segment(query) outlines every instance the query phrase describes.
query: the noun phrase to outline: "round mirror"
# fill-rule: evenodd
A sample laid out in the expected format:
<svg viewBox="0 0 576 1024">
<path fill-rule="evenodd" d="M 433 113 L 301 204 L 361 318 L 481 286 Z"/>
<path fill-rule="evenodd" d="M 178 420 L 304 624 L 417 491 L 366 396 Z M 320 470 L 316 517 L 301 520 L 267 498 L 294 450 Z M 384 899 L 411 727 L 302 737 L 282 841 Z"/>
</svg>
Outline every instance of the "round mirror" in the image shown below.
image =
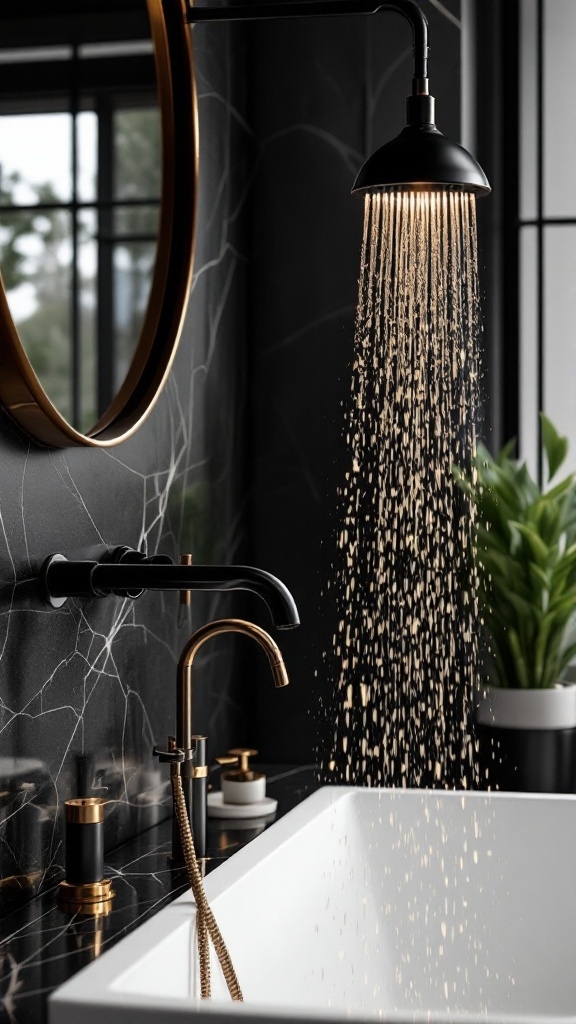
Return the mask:
<svg viewBox="0 0 576 1024">
<path fill-rule="evenodd" d="M 184 0 L 82 0 L 61 0 L 52 6 L 44 0 L 2 0 L 0 7 L 0 60 L 3 64 L 0 97 L 0 363 L 0 400 L 28 435 L 49 446 L 110 446 L 133 434 L 151 409 L 165 382 L 175 352 L 190 286 L 195 214 L 197 158 L 197 120 L 191 45 Z"/>
</svg>

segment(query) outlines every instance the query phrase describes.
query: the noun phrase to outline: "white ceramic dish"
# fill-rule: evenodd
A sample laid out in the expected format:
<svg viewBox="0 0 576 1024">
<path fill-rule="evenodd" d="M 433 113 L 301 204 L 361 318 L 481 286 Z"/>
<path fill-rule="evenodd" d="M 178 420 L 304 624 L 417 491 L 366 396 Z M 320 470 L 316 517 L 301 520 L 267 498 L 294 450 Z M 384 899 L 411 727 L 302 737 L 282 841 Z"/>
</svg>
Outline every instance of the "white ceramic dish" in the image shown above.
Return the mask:
<svg viewBox="0 0 576 1024">
<path fill-rule="evenodd" d="M 226 803 L 222 792 L 208 793 L 207 808 L 209 817 L 224 818 L 254 818 L 267 817 L 275 813 L 277 808 L 277 802 L 274 798 L 266 797 L 255 803 Z"/>
<path fill-rule="evenodd" d="M 321 789 L 207 877 L 206 890 L 233 959 L 246 998 L 243 1004 L 230 1004 L 216 961 L 212 969 L 214 998 L 210 1003 L 199 1002 L 195 950 L 194 904 L 185 894 L 63 986 L 50 1000 L 50 1024 L 174 1024 L 195 1019 L 211 1024 L 229 1024 L 235 1016 L 262 1024 L 315 1022 L 374 1021 L 458 1024 L 576 1024 L 576 884 L 576 797 L 514 794 L 493 795 L 335 788 Z"/>
</svg>

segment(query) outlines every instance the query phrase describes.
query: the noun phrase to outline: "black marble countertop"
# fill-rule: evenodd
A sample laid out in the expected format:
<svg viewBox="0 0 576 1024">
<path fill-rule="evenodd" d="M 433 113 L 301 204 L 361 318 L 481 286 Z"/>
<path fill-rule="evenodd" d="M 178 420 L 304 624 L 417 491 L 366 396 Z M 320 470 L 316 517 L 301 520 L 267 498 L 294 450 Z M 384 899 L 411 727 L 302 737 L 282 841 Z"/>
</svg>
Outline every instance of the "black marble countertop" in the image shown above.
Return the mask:
<svg viewBox="0 0 576 1024">
<path fill-rule="evenodd" d="M 52 991 L 101 953 L 188 888 L 185 870 L 171 868 L 167 861 L 171 846 L 172 820 L 168 819 L 142 833 L 106 857 L 106 877 L 112 878 L 115 897 L 111 913 L 106 917 L 93 918 L 67 914 L 57 907 L 56 888 L 42 894 L 0 921 L 0 1022 L 8 1024 L 42 1024 L 47 1018 L 47 998 Z M 267 794 L 279 800 L 276 816 L 257 823 L 235 822 L 209 818 L 206 871 L 210 871 L 300 802 L 318 787 L 317 774 L 313 766 L 267 768 Z"/>
</svg>

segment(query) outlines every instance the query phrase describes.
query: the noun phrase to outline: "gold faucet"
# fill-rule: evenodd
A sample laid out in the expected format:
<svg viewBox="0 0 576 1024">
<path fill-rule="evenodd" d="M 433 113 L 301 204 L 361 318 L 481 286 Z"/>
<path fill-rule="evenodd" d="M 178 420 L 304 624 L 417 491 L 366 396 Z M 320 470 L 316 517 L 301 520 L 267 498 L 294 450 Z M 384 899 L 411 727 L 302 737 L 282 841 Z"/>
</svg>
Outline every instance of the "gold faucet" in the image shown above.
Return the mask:
<svg viewBox="0 0 576 1024">
<path fill-rule="evenodd" d="M 240 633 L 255 640 L 267 655 L 275 686 L 282 687 L 288 684 L 289 680 L 280 649 L 268 633 L 253 623 L 238 619 L 224 619 L 211 622 L 196 631 L 184 646 L 177 668 L 177 690 L 176 739 L 175 746 L 186 753 L 182 767 L 182 780 L 188 812 L 192 827 L 197 857 L 203 857 L 205 852 L 206 818 L 206 798 L 207 770 L 205 754 L 205 737 L 193 736 L 192 713 L 193 679 L 192 672 L 194 658 L 201 647 L 210 639 L 224 633 Z M 173 841 L 173 856 L 175 860 L 181 860 L 178 834 L 175 830 Z"/>
</svg>

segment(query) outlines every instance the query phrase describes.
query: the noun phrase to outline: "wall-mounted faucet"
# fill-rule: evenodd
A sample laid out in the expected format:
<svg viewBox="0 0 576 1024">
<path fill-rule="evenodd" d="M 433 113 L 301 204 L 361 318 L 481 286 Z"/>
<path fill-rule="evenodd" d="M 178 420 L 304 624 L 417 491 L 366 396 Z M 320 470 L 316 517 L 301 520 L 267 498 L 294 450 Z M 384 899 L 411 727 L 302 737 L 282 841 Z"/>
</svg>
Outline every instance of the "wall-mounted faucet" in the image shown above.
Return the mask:
<svg viewBox="0 0 576 1024">
<path fill-rule="evenodd" d="M 104 561 L 70 561 L 60 554 L 49 555 L 40 571 L 38 581 L 42 599 L 56 609 L 61 607 L 69 597 L 101 598 L 111 594 L 136 599 L 146 590 L 177 591 L 205 590 L 214 591 L 247 590 L 262 598 L 267 605 L 276 629 L 289 629 L 299 625 L 298 611 L 290 591 L 279 579 L 260 569 L 247 566 L 205 566 L 173 563 L 169 556 L 159 555 L 149 556 L 128 547 L 117 547 L 109 551 Z M 275 685 L 280 688 L 289 682 L 280 650 L 268 633 L 253 623 L 235 619 L 213 621 L 195 632 L 185 646 L 178 665 L 177 682 L 176 738 L 169 738 L 167 751 L 154 750 L 162 760 L 172 760 L 176 750 L 183 752 L 182 781 L 198 857 L 205 855 L 207 770 L 206 761 L 206 738 L 193 735 L 192 708 L 192 664 L 198 649 L 210 638 L 226 632 L 238 632 L 255 639 L 267 654 Z M 175 830 L 173 841 L 174 860 L 181 861 L 179 836 Z"/>
<path fill-rule="evenodd" d="M 137 599 L 145 590 L 174 591 L 198 590 L 217 591 L 245 590 L 252 592 L 263 599 L 267 605 L 276 628 L 287 629 L 299 626 L 299 617 L 295 602 L 289 590 L 279 579 L 260 569 L 247 566 L 211 566 L 174 564 L 169 556 L 160 555 L 150 556 L 126 547 L 111 549 L 104 561 L 70 561 L 60 554 L 52 554 L 45 561 L 39 573 L 39 588 L 43 600 L 55 608 L 61 607 L 68 597 L 99 598 L 112 594 Z"/>
<path fill-rule="evenodd" d="M 206 800 L 207 770 L 205 752 L 205 737 L 193 735 L 193 680 L 192 669 L 196 654 L 207 640 L 225 633 L 240 633 L 255 640 L 267 655 L 275 687 L 282 687 L 290 683 L 280 649 L 268 633 L 254 623 L 237 619 L 223 619 L 211 622 L 197 630 L 188 641 L 183 649 L 178 665 L 177 678 L 176 739 L 169 738 L 167 751 L 154 750 L 160 759 L 169 761 L 176 751 L 183 753 L 181 773 L 186 804 L 194 838 L 197 857 L 205 856 L 206 834 Z M 178 862 L 182 860 L 180 842 L 176 826 L 173 833 L 173 859 Z"/>
</svg>

